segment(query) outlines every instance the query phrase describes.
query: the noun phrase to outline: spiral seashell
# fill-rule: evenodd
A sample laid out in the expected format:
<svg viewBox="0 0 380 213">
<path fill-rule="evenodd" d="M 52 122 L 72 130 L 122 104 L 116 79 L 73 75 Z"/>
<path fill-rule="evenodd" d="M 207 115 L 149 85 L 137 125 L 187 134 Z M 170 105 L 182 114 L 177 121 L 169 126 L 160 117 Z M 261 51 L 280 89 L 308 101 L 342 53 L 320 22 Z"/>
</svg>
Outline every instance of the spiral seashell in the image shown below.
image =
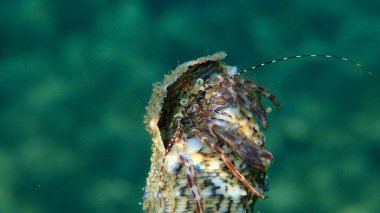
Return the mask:
<svg viewBox="0 0 380 213">
<path fill-rule="evenodd" d="M 268 190 L 267 169 L 273 157 L 271 153 L 264 149 L 265 138 L 259 127 L 258 120 L 265 129 L 266 125 L 266 112 L 260 101 L 261 95 L 269 98 L 278 106 L 277 99 L 263 88 L 250 81 L 230 77 L 237 74 L 236 67 L 224 65 L 220 62 L 226 55 L 223 51 L 213 55 L 200 58 L 196 60 L 187 62 L 179 66 L 160 83 L 155 83 L 145 118 L 146 127 L 152 138 L 153 142 L 152 148 L 151 167 L 147 180 L 145 191 L 143 208 L 147 212 L 249 212 L 258 197 L 265 198 L 261 193 Z"/>
</svg>

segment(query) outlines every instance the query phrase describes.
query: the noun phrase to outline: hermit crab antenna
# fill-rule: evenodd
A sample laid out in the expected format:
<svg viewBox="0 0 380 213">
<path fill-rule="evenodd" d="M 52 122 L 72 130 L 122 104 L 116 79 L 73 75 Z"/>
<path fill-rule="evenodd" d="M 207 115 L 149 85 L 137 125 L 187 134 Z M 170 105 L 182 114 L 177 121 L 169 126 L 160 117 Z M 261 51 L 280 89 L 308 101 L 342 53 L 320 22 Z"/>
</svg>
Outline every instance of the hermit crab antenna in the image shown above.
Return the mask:
<svg viewBox="0 0 380 213">
<path fill-rule="evenodd" d="M 364 71 L 370 75 L 372 75 L 372 72 L 368 71 L 365 67 L 358 63 L 353 60 L 343 57 L 325 54 L 305 54 L 301 55 L 291 56 L 280 58 L 262 63 L 256 65 L 252 67 L 248 68 L 229 76 L 229 77 L 216 84 L 211 84 L 206 86 L 205 88 L 206 90 L 215 87 L 219 87 L 223 85 L 228 82 L 228 81 L 238 77 L 243 74 L 249 71 L 253 70 L 272 64 L 279 62 L 282 62 L 291 59 L 295 59 L 311 57 L 312 57 L 332 58 L 336 59 L 349 62 L 350 63 Z"/>
<path fill-rule="evenodd" d="M 290 56 L 286 57 L 280 58 L 255 65 L 255 66 L 245 69 L 239 72 L 234 75 L 230 76 L 230 79 L 235 78 L 247 72 L 248 71 L 253 70 L 258 68 L 263 67 L 267 65 L 272 64 L 290 59 L 304 58 L 309 57 L 315 57 L 332 58 L 350 62 L 350 63 L 358 67 L 366 72 L 370 75 L 373 74 L 370 72 L 360 64 L 350 59 L 343 57 L 331 55 L 323 54 L 305 54 L 303 55 Z"/>
</svg>

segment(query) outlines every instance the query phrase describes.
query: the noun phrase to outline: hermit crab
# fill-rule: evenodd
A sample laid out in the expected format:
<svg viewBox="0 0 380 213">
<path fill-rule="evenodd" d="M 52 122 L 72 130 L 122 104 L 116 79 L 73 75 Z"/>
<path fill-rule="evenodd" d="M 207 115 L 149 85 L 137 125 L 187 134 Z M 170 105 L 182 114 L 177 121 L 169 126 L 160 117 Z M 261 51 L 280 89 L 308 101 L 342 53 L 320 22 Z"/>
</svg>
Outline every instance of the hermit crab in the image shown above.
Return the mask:
<svg viewBox="0 0 380 213">
<path fill-rule="evenodd" d="M 152 96 L 148 105 L 145 120 L 146 128 L 153 139 L 151 163 L 151 167 L 148 175 L 144 198 L 143 208 L 145 212 L 250 212 L 254 204 L 258 198 L 265 198 L 264 192 L 268 191 L 268 183 L 267 170 L 273 158 L 272 154 L 265 148 L 265 137 L 260 128 L 267 128 L 267 114 L 270 110 L 264 106 L 262 99 L 269 99 L 278 111 L 280 106 L 277 98 L 263 87 L 252 81 L 241 78 L 240 75 L 266 65 L 294 58 L 317 57 L 336 58 L 360 65 L 348 59 L 340 57 L 327 55 L 306 55 L 292 56 L 269 61 L 244 70 L 239 72 L 236 67 L 226 65 L 220 62 L 226 55 L 223 51 L 218 53 L 187 62 L 179 66 L 161 82 L 154 85 Z"/>
</svg>

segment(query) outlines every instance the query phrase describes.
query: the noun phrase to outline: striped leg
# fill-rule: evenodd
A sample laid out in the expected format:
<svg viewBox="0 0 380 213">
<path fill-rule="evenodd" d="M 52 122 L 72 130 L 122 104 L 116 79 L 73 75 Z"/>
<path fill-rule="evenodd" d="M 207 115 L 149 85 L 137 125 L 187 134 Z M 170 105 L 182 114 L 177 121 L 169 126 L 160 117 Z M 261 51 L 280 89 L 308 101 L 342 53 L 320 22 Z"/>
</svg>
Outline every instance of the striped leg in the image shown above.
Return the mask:
<svg viewBox="0 0 380 213">
<path fill-rule="evenodd" d="M 236 97 L 236 101 L 247 110 L 247 111 L 252 112 L 258 116 L 264 128 L 267 128 L 266 114 L 261 102 L 254 96 L 250 93 L 248 91 L 245 85 L 239 82 L 235 88 Z M 252 115 L 248 115 L 248 116 L 252 118 Z"/>
<path fill-rule="evenodd" d="M 176 146 L 180 159 L 185 166 L 186 168 L 186 172 L 188 185 L 190 189 L 195 200 L 198 212 L 199 213 L 203 213 L 202 205 L 201 201 L 201 197 L 194 177 L 195 177 L 195 172 L 191 157 L 187 152 L 186 149 L 186 144 L 184 140 L 182 138 L 178 137 L 176 141 Z"/>
<path fill-rule="evenodd" d="M 212 150 L 220 155 L 224 163 L 227 167 L 238 180 L 246 186 L 248 190 L 255 194 L 256 196 L 262 198 L 266 198 L 256 190 L 245 178 L 236 168 L 233 164 L 228 158 L 228 157 L 225 152 L 221 147 L 217 145 L 215 139 L 214 139 L 204 131 L 200 132 L 199 130 L 195 129 L 194 128 L 193 132 L 200 140 Z"/>
<path fill-rule="evenodd" d="M 209 111 L 219 114 L 226 116 L 230 118 L 232 118 L 232 116 L 230 114 L 223 111 L 218 108 L 211 108 L 207 110 L 209 110 Z"/>
<path fill-rule="evenodd" d="M 279 102 L 275 96 L 268 91 L 268 90 L 261 86 L 257 84 L 252 82 L 252 83 L 248 85 L 249 91 L 252 92 L 258 92 L 258 93 L 263 95 L 272 101 L 272 102 L 275 106 L 278 112 L 280 110 L 280 106 Z"/>
<path fill-rule="evenodd" d="M 213 120 L 221 122 L 226 124 L 230 124 L 230 122 L 226 120 L 214 117 L 215 116 L 208 116 L 210 117 L 205 117 L 200 120 L 202 121 L 206 121 Z"/>
<path fill-rule="evenodd" d="M 166 149 L 165 152 L 162 163 L 160 169 L 159 177 L 158 190 L 156 196 L 159 200 L 160 202 L 160 206 L 161 208 L 163 198 L 162 198 L 161 194 L 161 190 L 163 185 L 163 171 L 166 158 L 171 149 L 179 135 L 181 130 L 180 127 L 178 127 L 175 132 Z"/>
</svg>

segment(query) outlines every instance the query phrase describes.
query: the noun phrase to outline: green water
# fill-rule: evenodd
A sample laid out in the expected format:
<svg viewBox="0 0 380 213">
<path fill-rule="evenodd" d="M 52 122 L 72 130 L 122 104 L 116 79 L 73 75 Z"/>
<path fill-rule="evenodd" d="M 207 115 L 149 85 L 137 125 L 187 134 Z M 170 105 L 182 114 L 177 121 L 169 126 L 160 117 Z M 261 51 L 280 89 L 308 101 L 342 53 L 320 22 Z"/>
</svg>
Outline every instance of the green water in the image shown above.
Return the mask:
<svg viewBox="0 0 380 213">
<path fill-rule="evenodd" d="M 268 149 L 274 154 L 275 158 L 269 172 L 271 188 L 265 201 L 260 201 L 256 210 L 262 212 L 380 212 L 380 125 L 379 100 L 380 2 L 371 0 L 355 1 L 186 1 L 152 1 L 26 0 L 14 1 L 4 0 L 0 5 L 0 213 L 113 213 L 140 212 L 145 180 L 149 167 L 151 141 L 143 126 L 144 107 L 149 99 L 153 82 L 162 80 L 164 74 L 183 62 L 222 50 L 228 53 L 225 63 L 243 68 L 283 56 L 308 53 L 327 53 L 355 59 L 372 71 L 371 75 L 345 62 L 332 59 L 305 59 L 288 61 L 263 68 L 258 73 L 247 73 L 245 77 L 255 80 L 273 93 L 281 103 L 281 112 L 270 114 L 269 129 L 265 131 Z"/>
</svg>

